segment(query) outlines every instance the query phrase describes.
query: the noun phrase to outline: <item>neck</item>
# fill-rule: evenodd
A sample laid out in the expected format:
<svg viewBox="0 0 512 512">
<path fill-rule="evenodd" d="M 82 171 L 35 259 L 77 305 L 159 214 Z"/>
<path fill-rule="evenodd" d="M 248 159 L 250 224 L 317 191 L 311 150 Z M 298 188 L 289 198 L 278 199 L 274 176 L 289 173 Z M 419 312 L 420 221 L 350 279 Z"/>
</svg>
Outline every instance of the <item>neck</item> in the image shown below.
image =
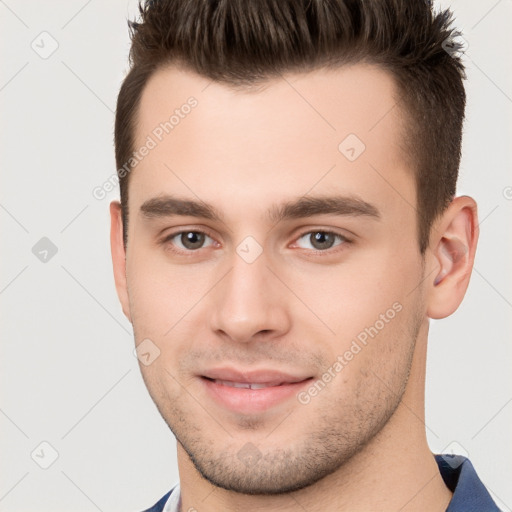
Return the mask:
<svg viewBox="0 0 512 512">
<path fill-rule="evenodd" d="M 335 472 L 309 487 L 288 494 L 265 496 L 240 494 L 213 486 L 199 474 L 182 447 L 178 444 L 178 461 L 182 501 L 182 511 L 195 510 L 206 512 L 245 510 L 288 511 L 303 509 L 309 512 L 334 512 L 379 510 L 383 512 L 445 512 L 452 495 L 445 485 L 439 472 L 437 464 L 428 446 L 425 433 L 424 410 L 424 392 L 427 330 L 429 324 L 425 324 L 418 338 L 411 372 L 405 393 L 399 406 L 384 428 L 356 455 Z"/>
</svg>

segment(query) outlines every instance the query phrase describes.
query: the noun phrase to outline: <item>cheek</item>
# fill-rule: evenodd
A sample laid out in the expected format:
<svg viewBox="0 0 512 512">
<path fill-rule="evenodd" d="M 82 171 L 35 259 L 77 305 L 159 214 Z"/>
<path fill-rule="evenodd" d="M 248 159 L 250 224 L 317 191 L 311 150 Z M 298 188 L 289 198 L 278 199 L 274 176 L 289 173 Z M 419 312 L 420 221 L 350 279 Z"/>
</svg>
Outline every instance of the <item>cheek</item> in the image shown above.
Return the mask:
<svg viewBox="0 0 512 512">
<path fill-rule="evenodd" d="M 127 262 L 127 273 L 128 291 L 134 329 L 137 334 L 136 338 L 153 336 L 157 339 L 164 339 L 180 323 L 208 291 L 208 281 L 195 265 L 172 265 L 167 262 L 164 254 L 159 251 L 146 251 L 133 249 Z"/>
<path fill-rule="evenodd" d="M 206 322 L 201 322 L 198 313 L 202 311 L 202 300 L 212 286 L 208 279 L 210 271 L 206 270 L 199 272 L 197 267 L 185 265 L 170 265 L 161 254 L 134 249 L 127 261 L 127 273 L 128 291 L 134 334 L 137 344 L 146 343 L 146 339 L 151 341 L 150 347 L 158 356 L 148 366 L 141 361 L 140 368 L 147 387 L 157 403 L 171 396 L 175 399 L 179 397 L 190 376 L 180 373 L 179 363 L 191 348 L 193 339 L 207 340 Z"/>
<path fill-rule="evenodd" d="M 333 365 L 330 372 L 336 375 L 332 380 L 332 384 L 328 384 L 329 390 L 323 397 L 324 403 L 343 411 L 350 409 L 362 424 L 372 417 L 377 418 L 383 417 L 395 408 L 405 390 L 412 362 L 419 325 L 416 305 L 406 308 L 396 303 L 388 310 L 384 310 L 384 316 L 374 321 L 370 321 L 351 319 L 352 324 L 359 322 L 358 326 L 351 325 L 353 336 L 342 334 L 328 347 L 331 364 L 338 364 L 337 368 Z"/>
<path fill-rule="evenodd" d="M 307 272 L 295 273 L 289 277 L 295 292 L 308 306 L 314 315 L 297 317 L 298 322 L 303 322 L 319 324 L 319 318 L 329 328 L 330 334 L 329 338 L 335 341 L 337 350 L 343 349 L 353 339 L 360 335 L 363 339 L 368 330 L 374 332 L 375 328 L 380 332 L 389 331 L 400 324 L 405 316 L 399 312 L 414 296 L 411 292 L 421 280 L 421 270 L 416 257 L 393 254 L 390 250 L 384 250 L 379 253 L 358 254 L 345 263 L 337 266 L 311 268 Z"/>
</svg>

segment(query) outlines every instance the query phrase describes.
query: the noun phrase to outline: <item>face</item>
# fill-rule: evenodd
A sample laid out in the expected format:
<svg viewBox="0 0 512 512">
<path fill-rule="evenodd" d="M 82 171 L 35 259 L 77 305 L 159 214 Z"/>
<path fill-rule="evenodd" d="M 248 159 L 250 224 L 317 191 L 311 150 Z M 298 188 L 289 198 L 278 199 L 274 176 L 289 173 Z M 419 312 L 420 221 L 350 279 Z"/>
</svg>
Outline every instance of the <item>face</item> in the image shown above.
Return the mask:
<svg viewBox="0 0 512 512">
<path fill-rule="evenodd" d="M 149 393 L 183 449 L 202 476 L 217 486 L 251 494 L 280 493 L 304 487 L 341 468 L 384 428 L 394 413 L 406 387 L 418 331 L 425 320 L 424 294 L 421 285 L 423 267 L 417 240 L 414 179 L 400 146 L 403 127 L 392 78 L 385 72 L 370 66 L 357 65 L 336 70 L 294 74 L 265 83 L 264 88 L 237 91 L 173 67 L 157 72 L 146 86 L 140 105 L 136 147 L 152 146 L 130 176 L 125 311 L 134 326 L 135 340 L 150 353 L 141 368 Z"/>
</svg>

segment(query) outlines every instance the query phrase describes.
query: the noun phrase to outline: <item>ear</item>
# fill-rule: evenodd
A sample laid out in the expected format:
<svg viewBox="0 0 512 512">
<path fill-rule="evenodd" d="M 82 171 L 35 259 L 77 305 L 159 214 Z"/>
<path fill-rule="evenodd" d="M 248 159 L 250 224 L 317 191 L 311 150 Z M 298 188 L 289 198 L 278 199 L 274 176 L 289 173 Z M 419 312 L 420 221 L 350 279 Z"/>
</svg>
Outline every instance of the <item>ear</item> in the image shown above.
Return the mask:
<svg viewBox="0 0 512 512">
<path fill-rule="evenodd" d="M 444 213 L 433 226 L 431 234 L 429 262 L 427 268 L 434 268 L 432 280 L 428 284 L 428 303 L 427 314 L 430 318 L 437 319 L 444 318 L 452 314 L 459 306 L 467 290 L 474 261 L 479 233 L 476 202 L 472 198 L 465 196 L 461 196 L 454 199 Z"/>
<path fill-rule="evenodd" d="M 118 296 L 121 303 L 123 312 L 131 323 L 131 319 L 127 289 L 126 270 L 126 252 L 123 240 L 123 223 L 122 219 L 121 206 L 117 200 L 110 203 L 111 227 L 111 231 L 110 235 L 112 259 L 115 283 Z"/>
</svg>

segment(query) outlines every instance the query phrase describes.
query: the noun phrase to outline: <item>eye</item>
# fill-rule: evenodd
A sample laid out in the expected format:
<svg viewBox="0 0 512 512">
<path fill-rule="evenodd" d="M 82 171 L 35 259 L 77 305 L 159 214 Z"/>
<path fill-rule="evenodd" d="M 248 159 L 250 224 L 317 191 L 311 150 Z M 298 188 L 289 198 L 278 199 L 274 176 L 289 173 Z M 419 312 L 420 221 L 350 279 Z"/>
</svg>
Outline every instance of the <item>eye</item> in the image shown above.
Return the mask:
<svg viewBox="0 0 512 512">
<path fill-rule="evenodd" d="M 302 248 L 320 251 L 325 251 L 349 241 L 348 239 L 342 235 L 335 233 L 326 231 L 322 231 L 312 231 L 304 234 L 296 240 L 297 245 Z"/>
<path fill-rule="evenodd" d="M 204 233 L 199 231 L 182 231 L 182 232 L 171 234 L 164 241 L 164 243 L 170 243 L 185 251 L 194 251 L 211 245 L 215 242 L 213 239 Z"/>
</svg>

